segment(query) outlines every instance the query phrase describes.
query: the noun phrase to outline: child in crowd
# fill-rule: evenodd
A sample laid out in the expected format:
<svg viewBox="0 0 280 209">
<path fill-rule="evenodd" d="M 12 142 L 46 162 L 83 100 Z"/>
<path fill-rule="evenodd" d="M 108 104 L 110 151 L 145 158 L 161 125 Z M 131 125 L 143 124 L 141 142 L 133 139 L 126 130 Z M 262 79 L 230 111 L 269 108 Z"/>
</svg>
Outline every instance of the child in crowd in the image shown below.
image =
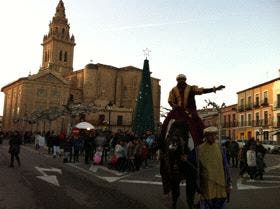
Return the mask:
<svg viewBox="0 0 280 209">
<path fill-rule="evenodd" d="M 142 152 L 142 161 L 144 162 L 144 166 L 147 167 L 148 165 L 148 157 L 149 153 L 147 144 L 144 142 L 143 141 Z"/>
<path fill-rule="evenodd" d="M 103 152 L 102 147 L 99 146 L 97 149 L 97 151 L 95 152 L 93 161 L 95 165 L 99 165 L 101 163 L 102 155 L 102 150 Z"/>
</svg>

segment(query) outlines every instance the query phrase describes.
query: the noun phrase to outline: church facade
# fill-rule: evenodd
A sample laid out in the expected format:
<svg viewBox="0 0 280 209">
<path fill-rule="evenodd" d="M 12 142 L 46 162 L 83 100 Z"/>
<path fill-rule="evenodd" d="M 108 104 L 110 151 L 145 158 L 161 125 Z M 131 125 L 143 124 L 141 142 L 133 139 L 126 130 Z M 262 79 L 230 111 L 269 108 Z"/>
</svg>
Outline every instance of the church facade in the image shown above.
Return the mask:
<svg viewBox="0 0 280 209">
<path fill-rule="evenodd" d="M 82 69 L 74 71 L 73 66 L 74 48 L 76 43 L 73 35 L 70 36 L 70 27 L 66 17 L 64 3 L 60 0 L 56 8 L 56 12 L 49 26 L 49 33 L 43 37 L 43 53 L 41 66 L 37 74 L 27 76 L 19 79 L 1 88 L 5 95 L 3 119 L 3 130 L 10 131 L 16 130 L 23 131 L 44 131 L 53 130 L 56 132 L 69 129 L 69 124 L 75 124 L 82 120 L 85 120 L 97 126 L 101 126 L 109 125 L 113 131 L 119 129 L 126 130 L 130 130 L 134 111 L 139 90 L 142 74 L 142 70 L 133 66 L 129 66 L 120 68 L 104 64 L 96 63 L 89 63 Z M 103 111 L 88 113 L 73 117 L 66 115 L 60 116 L 53 120 L 43 119 L 36 121 L 36 123 L 30 123 L 22 119 L 33 113 L 49 109 L 67 105 L 70 97 L 74 104 L 92 104 L 103 109 Z M 160 80 L 152 77 L 151 80 L 155 123 L 158 124 L 160 120 L 160 100 L 161 88 L 159 84 Z"/>
</svg>

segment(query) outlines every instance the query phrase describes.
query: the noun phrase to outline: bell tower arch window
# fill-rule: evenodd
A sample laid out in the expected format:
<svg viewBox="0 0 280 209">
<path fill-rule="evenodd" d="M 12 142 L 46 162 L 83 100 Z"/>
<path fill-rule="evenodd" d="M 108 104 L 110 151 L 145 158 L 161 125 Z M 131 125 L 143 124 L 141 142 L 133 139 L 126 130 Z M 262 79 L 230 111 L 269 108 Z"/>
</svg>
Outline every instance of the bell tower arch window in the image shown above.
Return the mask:
<svg viewBox="0 0 280 209">
<path fill-rule="evenodd" d="M 64 55 L 64 62 L 67 62 L 67 52 L 65 52 Z"/>
<path fill-rule="evenodd" d="M 59 61 L 62 61 L 62 51 L 60 51 L 59 56 Z"/>
<path fill-rule="evenodd" d="M 126 98 L 128 97 L 128 91 L 127 87 L 124 87 L 123 92 L 123 97 Z"/>
<path fill-rule="evenodd" d="M 47 62 L 48 61 L 47 52 L 46 50 L 44 56 L 44 61 Z"/>
</svg>

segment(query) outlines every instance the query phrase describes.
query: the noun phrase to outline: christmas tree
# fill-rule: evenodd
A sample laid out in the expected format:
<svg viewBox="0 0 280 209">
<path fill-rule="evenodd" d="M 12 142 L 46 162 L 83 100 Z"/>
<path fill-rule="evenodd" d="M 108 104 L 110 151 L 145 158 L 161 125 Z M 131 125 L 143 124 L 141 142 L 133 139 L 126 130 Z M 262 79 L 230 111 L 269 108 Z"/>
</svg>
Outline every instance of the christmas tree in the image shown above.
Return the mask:
<svg viewBox="0 0 280 209">
<path fill-rule="evenodd" d="M 144 63 L 142 75 L 142 79 L 140 85 L 140 89 L 139 91 L 135 109 L 134 114 L 132 126 L 132 130 L 139 135 L 142 135 L 145 131 L 149 130 L 153 132 L 154 134 L 154 119 L 153 102 L 152 93 L 151 80 L 149 66 L 149 60 L 146 58 L 144 61 Z"/>
</svg>

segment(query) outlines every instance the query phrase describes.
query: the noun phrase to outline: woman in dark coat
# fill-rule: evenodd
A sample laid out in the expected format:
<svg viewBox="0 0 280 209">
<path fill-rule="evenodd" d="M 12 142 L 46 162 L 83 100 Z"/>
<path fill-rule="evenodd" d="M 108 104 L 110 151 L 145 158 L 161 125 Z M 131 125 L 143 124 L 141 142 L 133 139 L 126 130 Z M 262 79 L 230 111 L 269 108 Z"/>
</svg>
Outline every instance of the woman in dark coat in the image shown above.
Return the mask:
<svg viewBox="0 0 280 209">
<path fill-rule="evenodd" d="M 18 163 L 18 167 L 19 166 L 21 165 L 19 156 L 20 150 L 21 141 L 21 137 L 19 133 L 20 132 L 15 132 L 11 137 L 10 141 L 9 142 L 10 147 L 9 148 L 9 153 L 11 154 L 10 167 L 14 167 L 14 159 L 15 157 Z"/>
</svg>

